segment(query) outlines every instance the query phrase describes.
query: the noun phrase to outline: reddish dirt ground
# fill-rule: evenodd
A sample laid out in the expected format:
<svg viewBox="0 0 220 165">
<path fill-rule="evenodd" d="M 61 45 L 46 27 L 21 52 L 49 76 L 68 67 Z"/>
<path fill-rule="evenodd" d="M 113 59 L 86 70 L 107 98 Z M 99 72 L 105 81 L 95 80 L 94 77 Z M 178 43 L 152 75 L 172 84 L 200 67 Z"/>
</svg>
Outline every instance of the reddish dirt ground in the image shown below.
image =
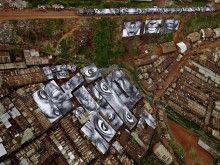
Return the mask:
<svg viewBox="0 0 220 165">
<path fill-rule="evenodd" d="M 102 17 L 112 17 L 127 18 L 127 17 L 132 20 L 133 19 L 143 19 L 143 20 L 151 18 L 151 19 L 161 17 L 161 15 L 162 15 L 166 17 L 170 17 L 180 15 L 178 14 L 173 13 L 169 14 L 159 14 L 161 13 L 156 14 L 138 15 L 117 15 L 111 16 L 113 15 L 100 16 L 77 15 L 77 9 L 67 10 L 42 10 L 35 8 L 37 9 L 21 9 L 23 10 L 15 9 L 0 9 L 0 20 L 14 20 L 37 19 L 66 19 L 70 18 L 81 19 L 87 19 L 93 17 L 99 18 Z M 195 13 L 181 13 L 184 15 L 192 15 Z M 208 12 L 207 15 L 214 14 Z M 215 13 L 218 13 L 219 11 L 218 12 L 216 11 Z"/>
<path fill-rule="evenodd" d="M 188 165 L 192 165 L 196 164 L 203 165 L 212 165 L 213 163 L 213 157 L 206 151 L 197 144 L 198 140 L 198 137 L 191 133 L 186 129 L 176 123 L 171 120 L 168 119 L 168 125 L 170 128 L 175 138 L 183 148 L 185 152 L 185 164 Z M 193 150 L 196 151 L 196 155 L 193 159 L 189 152 Z"/>
<path fill-rule="evenodd" d="M 180 23 L 181 21 L 179 28 L 178 29 L 174 34 L 173 42 L 174 41 L 176 43 L 180 41 L 180 34 L 182 30 L 183 29 L 185 24 L 190 17 L 189 15 L 182 15 L 184 16 L 180 17 Z"/>
</svg>

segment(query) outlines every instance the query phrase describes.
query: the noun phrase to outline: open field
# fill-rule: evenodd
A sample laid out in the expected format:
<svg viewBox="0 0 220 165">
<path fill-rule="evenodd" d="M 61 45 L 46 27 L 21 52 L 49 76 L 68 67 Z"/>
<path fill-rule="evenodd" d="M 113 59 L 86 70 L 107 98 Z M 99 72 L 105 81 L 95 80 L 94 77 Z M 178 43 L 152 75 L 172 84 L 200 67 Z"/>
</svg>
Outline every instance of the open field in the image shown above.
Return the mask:
<svg viewBox="0 0 220 165">
<path fill-rule="evenodd" d="M 203 149 L 197 144 L 198 140 L 198 137 L 193 134 L 186 129 L 179 125 L 173 121 L 169 119 L 168 120 L 168 126 L 170 127 L 171 131 L 176 139 L 180 144 L 184 150 L 185 152 L 185 160 L 184 160 L 186 165 L 198 164 L 201 165 L 212 165 L 213 163 L 213 157 L 207 152 Z"/>
</svg>

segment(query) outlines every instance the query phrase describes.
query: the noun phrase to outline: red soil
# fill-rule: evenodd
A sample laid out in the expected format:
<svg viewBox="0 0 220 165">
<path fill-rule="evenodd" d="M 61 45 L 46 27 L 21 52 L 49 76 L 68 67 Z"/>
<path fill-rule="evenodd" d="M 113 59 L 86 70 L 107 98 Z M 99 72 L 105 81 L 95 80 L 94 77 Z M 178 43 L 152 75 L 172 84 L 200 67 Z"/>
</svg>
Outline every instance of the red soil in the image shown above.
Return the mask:
<svg viewBox="0 0 220 165">
<path fill-rule="evenodd" d="M 191 133 L 186 129 L 176 123 L 171 120 L 168 119 L 168 124 L 174 136 L 177 141 L 181 145 L 185 152 L 185 163 L 183 164 L 190 165 L 198 164 L 201 165 L 209 165 L 213 164 L 213 157 L 206 151 L 197 144 L 198 142 L 198 137 L 195 135 Z M 196 151 L 196 155 L 193 159 L 190 155 L 190 151 L 191 151 L 194 150 Z"/>
</svg>

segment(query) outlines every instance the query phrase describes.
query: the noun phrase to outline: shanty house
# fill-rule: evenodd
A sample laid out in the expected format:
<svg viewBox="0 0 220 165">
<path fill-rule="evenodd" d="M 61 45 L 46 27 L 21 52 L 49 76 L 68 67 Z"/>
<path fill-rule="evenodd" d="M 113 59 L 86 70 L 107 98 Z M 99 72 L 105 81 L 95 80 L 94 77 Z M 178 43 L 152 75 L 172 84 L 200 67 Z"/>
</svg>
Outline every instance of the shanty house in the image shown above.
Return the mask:
<svg viewBox="0 0 220 165">
<path fill-rule="evenodd" d="M 212 38 L 214 35 L 214 31 L 210 28 L 204 28 L 206 29 L 201 29 L 200 32 L 201 35 L 204 40 L 210 38 Z"/>
<path fill-rule="evenodd" d="M 196 32 L 194 32 L 189 34 L 188 34 L 186 38 L 188 38 L 186 39 L 193 43 L 199 41 L 201 38 L 200 33 Z"/>
<path fill-rule="evenodd" d="M 172 41 L 173 42 L 168 42 L 160 44 L 160 48 L 161 48 L 163 54 L 168 53 L 169 53 L 173 52 L 177 50 L 175 43 Z"/>
<path fill-rule="evenodd" d="M 219 38 L 220 36 L 220 27 L 213 29 L 214 33 L 214 38 Z"/>
</svg>

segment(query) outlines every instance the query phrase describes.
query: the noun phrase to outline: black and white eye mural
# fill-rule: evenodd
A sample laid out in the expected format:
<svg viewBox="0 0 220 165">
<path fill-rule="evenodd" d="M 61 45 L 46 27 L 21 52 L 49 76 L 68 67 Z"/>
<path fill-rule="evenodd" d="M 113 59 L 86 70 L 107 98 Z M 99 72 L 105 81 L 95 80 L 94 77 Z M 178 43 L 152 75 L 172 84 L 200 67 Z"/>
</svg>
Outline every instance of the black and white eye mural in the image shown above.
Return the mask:
<svg viewBox="0 0 220 165">
<path fill-rule="evenodd" d="M 99 110 L 98 110 L 100 114 L 111 126 L 114 130 L 118 130 L 123 123 L 123 122 L 120 118 L 115 112 L 112 108 L 108 103 L 96 89 L 93 85 L 88 86 L 87 88 L 89 92 L 96 100 L 100 106 Z"/>
<path fill-rule="evenodd" d="M 107 122 L 111 125 L 114 130 L 118 130 L 123 124 L 123 122 L 120 118 L 111 107 L 107 102 L 106 105 L 106 106 L 100 108 L 99 113 L 100 111 L 100 113 Z"/>
<path fill-rule="evenodd" d="M 64 79 L 69 78 L 69 74 L 68 70 L 67 65 L 63 64 L 64 65 L 59 65 L 51 66 L 49 67 L 51 71 L 53 76 L 54 76 L 58 79 Z M 71 65 L 68 65 L 69 69 Z"/>
<path fill-rule="evenodd" d="M 86 123 L 81 129 L 81 130 L 92 142 L 101 153 L 104 154 L 106 153 L 109 147 L 109 145 L 95 129 L 94 125 L 90 122 L 86 122 Z"/>
<path fill-rule="evenodd" d="M 96 113 L 98 108 L 99 108 L 99 106 L 96 102 L 92 97 L 89 92 L 88 92 L 84 86 L 81 87 L 74 92 L 74 95 L 76 98 L 89 114 Z"/>
<path fill-rule="evenodd" d="M 156 122 L 152 115 L 148 112 L 146 111 L 148 110 L 144 110 L 140 115 L 140 120 L 139 118 L 138 126 L 144 127 L 144 123 L 145 123 L 154 129 L 156 128 Z"/>
<path fill-rule="evenodd" d="M 147 20 L 145 21 L 144 30 L 144 34 L 148 34 L 146 33 L 151 34 L 156 33 L 160 33 L 161 29 L 161 26 L 162 20 L 156 19 L 158 20 Z"/>
<path fill-rule="evenodd" d="M 87 89 L 92 96 L 100 106 L 101 107 L 105 106 L 107 103 L 107 102 L 102 96 L 96 89 L 93 84 L 89 84 L 91 85 L 87 86 Z"/>
<path fill-rule="evenodd" d="M 136 21 L 132 22 L 124 22 L 123 31 L 122 37 L 127 37 L 136 36 L 140 35 L 141 27 L 141 22 L 139 21 Z"/>
<path fill-rule="evenodd" d="M 92 124 L 93 124 L 95 128 L 106 141 L 109 142 L 114 136 L 116 132 L 115 131 L 101 116 L 97 113 L 97 114 L 92 116 L 90 120 Z"/>
<path fill-rule="evenodd" d="M 58 65 L 52 66 L 48 67 L 50 66 L 43 67 L 43 71 L 48 80 L 53 79 L 54 79 L 55 76 L 58 79 L 64 79 L 69 78 L 70 74 L 69 75 L 69 71 L 71 72 L 75 72 L 76 68 L 76 66 L 74 65 L 69 65 L 69 64 L 67 65 L 63 64 L 65 65 Z"/>
<path fill-rule="evenodd" d="M 80 85 L 81 85 L 84 80 L 81 74 L 79 73 L 78 73 L 70 79 L 61 86 L 62 90 L 63 89 L 65 93 L 69 95 L 70 98 L 74 97 L 73 96 L 71 92 L 75 89 Z"/>
<path fill-rule="evenodd" d="M 132 109 L 137 102 L 141 99 L 141 95 L 137 88 L 125 77 L 124 73 L 120 70 L 113 70 L 106 78 L 106 82 L 107 80 L 108 85 L 112 87 L 114 91 L 116 91 L 117 94 L 126 106 L 130 109 Z"/>
<path fill-rule="evenodd" d="M 86 82 L 90 83 L 91 82 L 99 78 L 100 76 L 101 78 L 101 74 L 100 71 L 96 66 L 95 64 L 91 64 L 91 65 L 85 67 L 80 70 L 81 74 L 85 77 Z"/>
<path fill-rule="evenodd" d="M 100 93 L 103 97 L 110 105 L 123 121 L 128 127 L 128 128 L 132 129 L 135 125 L 137 121 L 137 120 L 134 116 L 129 110 L 119 97 L 117 95 L 112 88 L 108 85 L 104 79 L 101 80 L 101 81 L 97 83 L 95 87 Z"/>
<path fill-rule="evenodd" d="M 47 84 L 41 89 L 37 91 L 33 94 L 33 98 L 34 100 L 37 104 L 40 110 L 46 115 L 50 122 L 52 122 L 58 119 L 60 116 L 65 114 L 73 109 L 73 105 L 69 98 L 56 83 L 54 80 L 52 81 L 51 81 Z"/>
<path fill-rule="evenodd" d="M 64 71 L 62 70 L 67 70 L 67 66 L 64 64 L 62 65 L 58 65 L 52 66 L 49 68 L 53 71 L 52 72 L 56 73 L 54 72 Z"/>
</svg>

